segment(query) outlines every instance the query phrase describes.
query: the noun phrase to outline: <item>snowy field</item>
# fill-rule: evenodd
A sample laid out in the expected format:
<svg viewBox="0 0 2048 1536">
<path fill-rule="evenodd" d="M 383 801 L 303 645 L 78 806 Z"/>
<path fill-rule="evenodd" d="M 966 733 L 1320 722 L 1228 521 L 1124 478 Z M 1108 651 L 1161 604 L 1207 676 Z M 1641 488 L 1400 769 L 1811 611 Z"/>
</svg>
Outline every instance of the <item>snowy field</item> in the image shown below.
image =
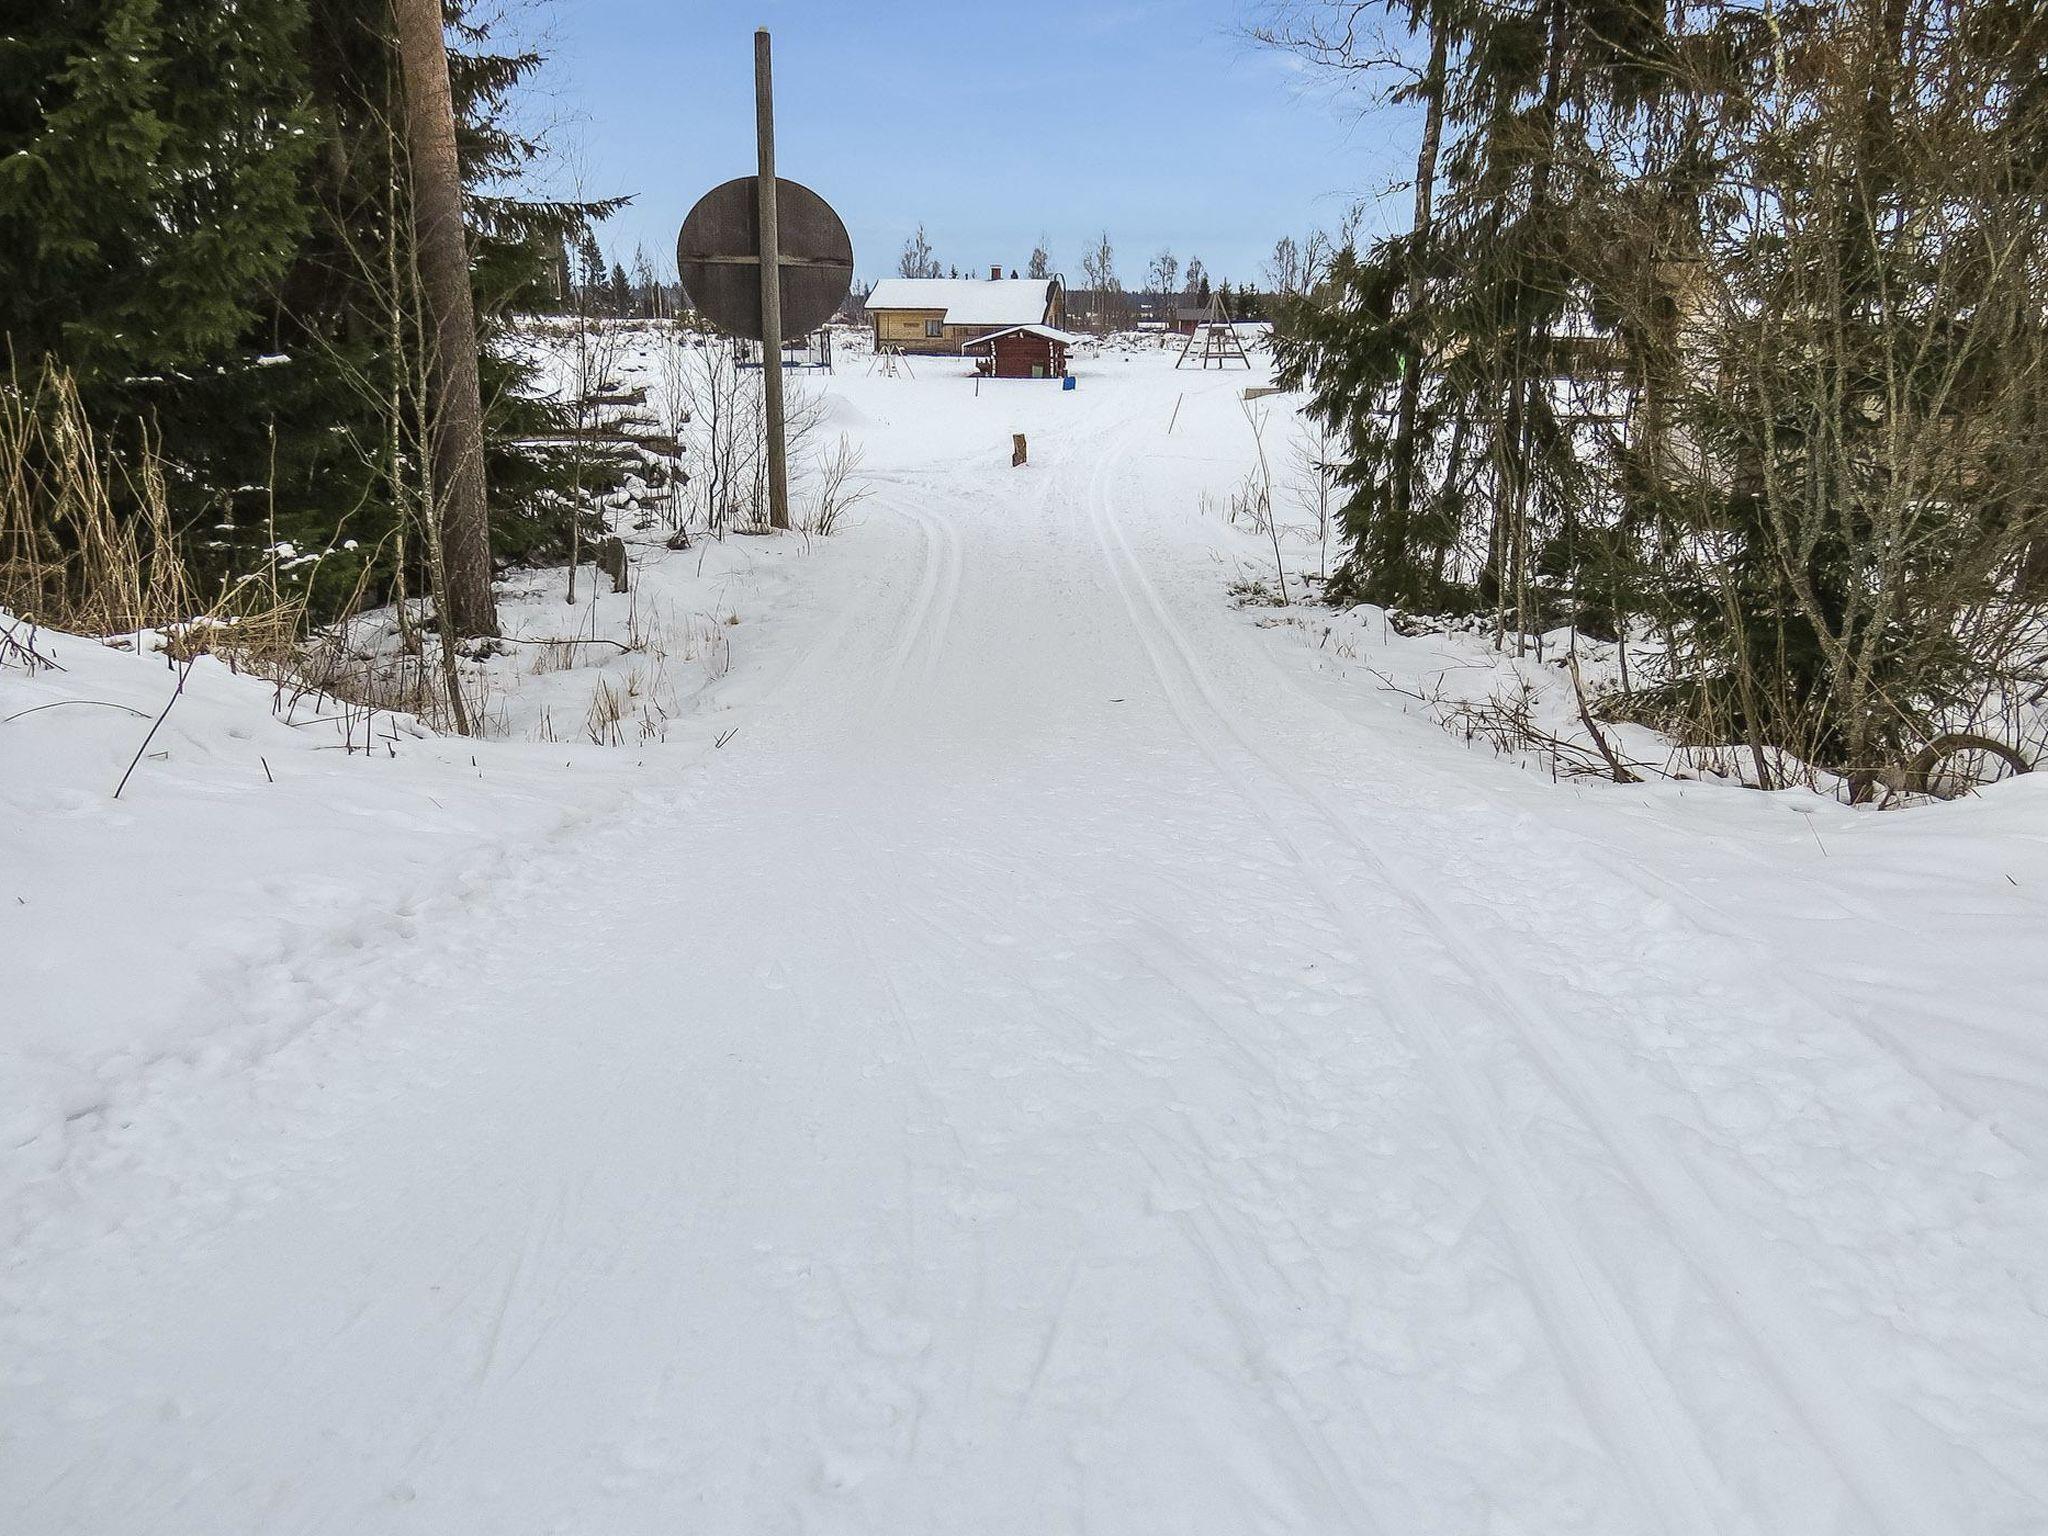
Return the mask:
<svg viewBox="0 0 2048 1536">
<path fill-rule="evenodd" d="M 111 793 L 175 682 L 162 657 L 45 636 L 56 671 L 0 670 L 0 939 L 14 1012 L 0 1022 L 0 1531 L 33 1536 L 887 1534 L 1151 1536 L 2036 1536 L 2048 1528 L 2048 775 L 1885 815 L 1705 781 L 1575 781 L 1443 730 L 1419 695 L 1557 674 L 1455 634 L 1403 638 L 1378 615 L 1232 601 L 1275 579 L 1272 543 L 1227 514 L 1255 454 L 1239 373 L 1175 373 L 1168 353 L 1110 348 L 1078 358 L 1079 388 L 974 381 L 943 359 L 885 378 L 858 355 L 814 385 L 827 435 L 859 446 L 874 493 L 830 540 L 732 538 L 677 552 L 630 528 L 636 593 L 563 603 L 560 572 L 512 582 L 513 655 L 481 668 L 499 737 L 481 744 L 332 715 L 202 661 L 117 802 Z M 1320 558 L 1292 489 L 1279 497 L 1291 596 Z M 1292 485 L 1289 400 L 1266 398 L 1269 458 Z"/>
</svg>

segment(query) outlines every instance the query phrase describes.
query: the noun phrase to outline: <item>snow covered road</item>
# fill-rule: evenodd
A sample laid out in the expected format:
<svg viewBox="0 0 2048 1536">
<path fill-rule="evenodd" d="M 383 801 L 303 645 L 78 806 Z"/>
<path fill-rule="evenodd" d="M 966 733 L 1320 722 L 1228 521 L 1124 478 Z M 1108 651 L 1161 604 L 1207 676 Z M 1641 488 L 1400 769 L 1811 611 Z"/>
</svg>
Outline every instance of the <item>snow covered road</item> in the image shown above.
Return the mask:
<svg viewBox="0 0 2048 1536">
<path fill-rule="evenodd" d="M 964 380 L 860 393 L 877 495 L 818 590 L 824 616 L 742 706 L 732 745 L 687 769 L 653 762 L 622 810 L 519 845 L 429 902 L 347 916 L 318 946 L 224 982 L 218 1008 L 304 1022 L 249 1072 L 165 1075 L 31 1187 L 0 1281 L 0 1528 L 26 1536 L 269 1533 L 1373 1533 L 1377 1536 L 2019 1536 L 2048 1529 L 2048 1051 L 2042 1036 L 2045 803 L 2031 784 L 1913 817 L 1806 819 L 1765 797 L 1664 786 L 1580 792 L 1520 773 L 1314 668 L 1220 601 L 1225 573 L 1187 526 L 1203 456 L 1228 454 L 1241 376 L 1190 384 L 1108 366 L 1081 388 L 971 402 Z M 1030 431 L 1032 466 L 1007 468 L 1010 430 Z"/>
</svg>

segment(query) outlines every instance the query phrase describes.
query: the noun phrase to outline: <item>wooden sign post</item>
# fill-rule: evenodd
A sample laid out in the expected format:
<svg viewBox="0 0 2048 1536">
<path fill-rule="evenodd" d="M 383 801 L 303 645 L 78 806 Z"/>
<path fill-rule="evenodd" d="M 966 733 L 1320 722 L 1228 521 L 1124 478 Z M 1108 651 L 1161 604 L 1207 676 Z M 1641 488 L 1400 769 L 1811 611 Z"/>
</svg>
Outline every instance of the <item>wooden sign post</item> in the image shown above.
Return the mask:
<svg viewBox="0 0 2048 1536">
<path fill-rule="evenodd" d="M 775 162 L 770 33 L 763 27 L 755 33 L 755 88 L 758 155 L 757 177 L 763 373 L 770 527 L 780 531 L 791 527 L 788 500 L 783 377 L 779 216 Z"/>
<path fill-rule="evenodd" d="M 732 336 L 762 344 L 764 440 L 770 527 L 790 528 L 782 344 L 784 334 L 806 335 L 828 322 L 850 289 L 854 255 L 843 223 L 828 204 L 808 187 L 776 177 L 769 33 L 764 28 L 755 35 L 755 77 L 759 175 L 728 180 L 704 194 L 690 210 L 677 239 L 677 270 L 693 310 Z"/>
</svg>

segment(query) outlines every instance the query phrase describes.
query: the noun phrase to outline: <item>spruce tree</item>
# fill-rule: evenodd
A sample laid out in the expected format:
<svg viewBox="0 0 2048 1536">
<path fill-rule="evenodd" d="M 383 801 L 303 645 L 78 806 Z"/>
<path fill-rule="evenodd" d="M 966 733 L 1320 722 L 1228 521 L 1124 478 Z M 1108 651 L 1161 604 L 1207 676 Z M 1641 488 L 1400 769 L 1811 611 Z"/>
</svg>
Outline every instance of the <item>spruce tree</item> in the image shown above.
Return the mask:
<svg viewBox="0 0 2048 1536">
<path fill-rule="evenodd" d="M 1339 257 L 1329 293 L 1292 306 L 1278 339 L 1283 378 L 1309 389 L 1311 410 L 1344 433 L 1349 555 L 1332 594 L 1449 608 L 1488 605 L 1514 644 L 1557 623 L 1594 635 L 1655 636 L 1664 651 L 1631 711 L 1700 743 L 1744 743 L 1758 782 L 1777 782 L 1777 754 L 1838 770 L 1854 798 L 1954 721 L 1979 719 L 2007 676 L 2039 672 L 2028 583 L 2048 560 L 2048 455 L 2041 450 L 2048 338 L 2040 313 L 2048 27 L 2038 6 L 1941 0 L 1680 4 L 1657 0 L 1518 0 L 1512 4 L 1388 0 L 1428 31 L 1428 61 L 1402 83 L 1426 104 L 1414 231 Z M 1358 6 L 1331 0 L 1332 36 L 1348 46 Z M 1433 178 L 1432 122 L 1445 136 Z"/>
<path fill-rule="evenodd" d="M 393 484 L 390 403 L 394 365 L 410 338 L 394 332 L 386 255 L 405 212 L 394 157 L 398 86 L 388 12 L 350 0 L 311 0 L 313 109 L 319 145 L 307 168 L 305 193 L 312 223 L 267 318 L 271 346 L 292 361 L 267 371 L 260 399 L 238 394 L 224 404 L 242 439 L 225 456 L 249 465 L 274 423 L 280 492 L 276 502 L 279 530 L 301 549 L 318 551 L 316 601 L 331 607 L 363 585 L 371 597 L 424 590 L 419 545 L 398 520 L 405 492 Z M 502 54 L 458 13 L 451 29 L 449 62 L 476 311 L 493 554 L 498 561 L 547 560 L 567 550 L 572 515 L 570 452 L 558 446 L 566 411 L 532 389 L 532 365 L 508 337 L 517 317 L 558 307 L 565 248 L 618 203 L 538 202 L 519 194 L 519 176 L 540 148 L 510 121 L 516 94 L 542 61 L 533 54 Z M 235 499 L 232 540 L 257 537 L 267 506 L 245 494 Z"/>
<path fill-rule="evenodd" d="M 291 546 L 286 579 L 311 582 L 316 611 L 330 611 L 355 593 L 420 592 L 417 540 L 404 536 L 390 422 L 395 349 L 389 276 L 405 213 L 395 194 L 398 88 L 389 9 L 346 0 L 97 0 L 41 9 L 34 23 L 0 27 L 0 311 L 0 327 L 20 369 L 34 370 L 46 356 L 82 375 L 88 409 L 118 450 L 146 427 L 178 466 L 165 488 L 204 576 L 257 569 L 273 542 Z M 568 546 L 572 468 L 558 440 L 563 412 L 530 389 L 530 365 L 505 336 L 518 314 L 557 305 L 563 243 L 618 204 L 534 201 L 518 192 L 520 174 L 540 148 L 510 120 L 514 99 L 540 59 L 501 52 L 457 10 L 450 59 L 477 316 L 495 554 L 501 559 L 545 559 Z"/>
<path fill-rule="evenodd" d="M 104 0 L 48 8 L 0 29 L 0 267 L 0 324 L 20 368 L 51 358 L 79 375 L 97 409 L 139 408 L 149 397 L 122 380 L 245 361 L 243 342 L 306 228 L 298 178 L 313 146 L 307 131 L 305 0 Z"/>
<path fill-rule="evenodd" d="M 1334 586 L 1347 595 L 1448 606 L 1477 601 L 1514 613 L 1517 634 L 1545 623 L 1550 587 L 1586 552 L 1578 512 L 1586 493 L 1576 449 L 1553 390 L 1589 301 L 1590 234 L 1612 194 L 1608 146 L 1635 131 L 1642 105 L 1669 78 L 1665 7 L 1660 0 L 1539 0 L 1484 7 L 1433 0 L 1388 0 L 1421 34 L 1426 63 L 1403 92 L 1425 106 L 1413 229 L 1336 262 L 1331 298 L 1289 305 L 1280 346 L 1283 377 L 1311 388 L 1312 408 L 1347 437 L 1345 522 L 1355 547 Z M 1486 515 L 1477 570 L 1447 568 L 1474 510 Z"/>
<path fill-rule="evenodd" d="M 602 252 L 593 230 L 586 226 L 580 233 L 577 250 L 578 279 L 583 305 L 587 308 L 601 308 L 608 275 Z"/>
</svg>

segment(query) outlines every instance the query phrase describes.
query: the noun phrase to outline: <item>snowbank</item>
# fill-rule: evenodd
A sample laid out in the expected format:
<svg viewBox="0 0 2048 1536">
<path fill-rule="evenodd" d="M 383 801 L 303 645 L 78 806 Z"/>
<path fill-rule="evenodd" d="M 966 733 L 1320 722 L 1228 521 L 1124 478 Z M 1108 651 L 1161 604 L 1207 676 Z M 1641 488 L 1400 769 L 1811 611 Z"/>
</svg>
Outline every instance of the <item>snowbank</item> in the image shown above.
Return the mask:
<svg viewBox="0 0 2048 1536">
<path fill-rule="evenodd" d="M 0 1144 L 17 1147 L 117 1105 L 124 1080 L 169 1054 L 207 1071 L 227 1071 L 268 1048 L 293 1022 L 240 994 L 249 971 L 320 959 L 300 945 L 355 914 L 365 943 L 372 925 L 408 911 L 435 882 L 484 877 L 497 850 L 558 829 L 618 785 L 594 763 L 475 752 L 466 742 L 432 736 L 406 715 L 344 721 L 338 706 L 301 707 L 289 722 L 271 685 L 202 656 L 185 677 L 161 654 L 45 632 L 38 647 L 54 664 L 32 675 L 0 670 L 0 821 L 8 828 L 0 871 L 0 947 L 8 956 L 9 1023 L 0 1032 Z M 153 722 L 171 706 L 117 801 L 113 794 Z"/>
<path fill-rule="evenodd" d="M 482 742 L 433 733 L 411 716 L 292 694 L 205 656 L 183 677 L 148 634 L 114 644 L 44 631 L 36 642 L 49 667 L 0 667 L 0 954 L 7 956 L 9 1009 L 0 1024 L 0 1146 L 25 1148 L 15 1175 L 60 1156 L 67 1122 L 117 1112 L 124 1092 L 155 1065 L 230 1073 L 312 1023 L 291 996 L 341 948 L 400 943 L 433 903 L 490 883 L 523 849 L 565 836 L 677 771 L 716 743 L 720 716 L 775 672 L 813 615 L 796 590 L 830 559 L 825 545 L 737 539 L 669 552 L 656 531 L 628 532 L 634 569 L 630 596 L 585 566 L 572 607 L 563 570 L 516 573 L 499 587 L 507 642 L 463 668 L 489 734 Z M 352 625 L 350 645 L 368 656 L 392 649 L 389 613 Z M 167 704 L 171 707 L 139 761 L 136 752 Z"/>
</svg>

